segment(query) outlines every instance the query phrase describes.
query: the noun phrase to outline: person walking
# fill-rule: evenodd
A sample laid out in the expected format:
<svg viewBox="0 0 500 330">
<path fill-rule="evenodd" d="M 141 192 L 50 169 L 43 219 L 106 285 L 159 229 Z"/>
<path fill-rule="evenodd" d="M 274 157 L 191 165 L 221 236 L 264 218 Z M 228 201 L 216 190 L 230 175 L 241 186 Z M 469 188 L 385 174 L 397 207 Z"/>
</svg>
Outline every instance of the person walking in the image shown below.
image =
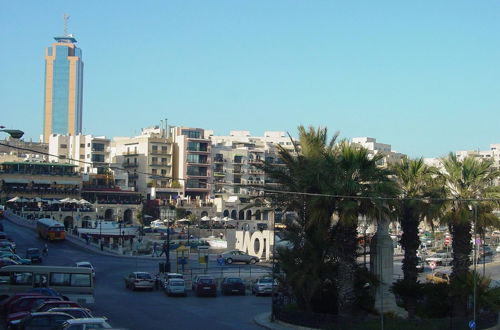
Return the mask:
<svg viewBox="0 0 500 330">
<path fill-rule="evenodd" d="M 159 256 L 161 257 L 162 255 L 167 253 L 167 244 L 168 243 L 164 242 L 162 248 L 162 250 Z"/>
<path fill-rule="evenodd" d="M 152 253 L 152 257 L 158 257 L 157 244 L 157 242 L 154 242 L 153 244 Z"/>
</svg>

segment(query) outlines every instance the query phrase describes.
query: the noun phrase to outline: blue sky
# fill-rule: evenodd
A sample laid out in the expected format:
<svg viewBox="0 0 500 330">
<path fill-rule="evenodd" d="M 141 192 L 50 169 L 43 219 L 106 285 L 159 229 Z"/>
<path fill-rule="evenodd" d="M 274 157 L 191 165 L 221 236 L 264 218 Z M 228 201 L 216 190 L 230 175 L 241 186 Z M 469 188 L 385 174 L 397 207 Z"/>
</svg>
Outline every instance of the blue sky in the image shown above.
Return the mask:
<svg viewBox="0 0 500 330">
<path fill-rule="evenodd" d="M 294 135 L 298 125 L 326 126 L 331 132 L 340 131 L 342 137 L 371 136 L 410 156 L 437 157 L 452 151 L 470 149 L 488 149 L 490 143 L 500 143 L 500 2 L 495 0 L 405 1 L 280 1 L 276 0 L 180 1 L 21 1 L 2 0 L 0 14 L 0 93 L 1 125 L 25 130 L 27 139 L 37 140 L 42 131 L 43 101 L 44 49 L 53 42 L 53 37 L 63 33 L 63 13 L 71 15 L 68 31 L 76 35 L 85 65 L 84 84 L 84 133 L 111 137 L 136 135 L 144 127 L 159 124 L 161 119 L 168 118 L 168 124 L 214 129 L 217 135 L 227 135 L 231 129 L 249 130 L 256 136 L 267 130 L 287 131 Z"/>
</svg>

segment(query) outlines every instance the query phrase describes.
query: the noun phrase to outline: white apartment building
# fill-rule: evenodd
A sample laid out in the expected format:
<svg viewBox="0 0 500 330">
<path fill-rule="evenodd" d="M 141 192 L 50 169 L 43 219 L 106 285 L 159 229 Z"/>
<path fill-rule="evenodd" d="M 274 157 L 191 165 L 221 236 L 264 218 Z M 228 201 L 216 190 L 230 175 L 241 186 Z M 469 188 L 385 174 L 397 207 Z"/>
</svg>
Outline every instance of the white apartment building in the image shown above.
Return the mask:
<svg viewBox="0 0 500 330">
<path fill-rule="evenodd" d="M 174 180 L 182 187 L 184 197 L 191 199 L 208 200 L 211 192 L 212 170 L 212 159 L 211 155 L 212 149 L 212 144 L 204 129 L 187 127 L 172 127 L 171 132 L 174 143 Z"/>
<path fill-rule="evenodd" d="M 365 148 L 369 151 L 371 155 L 383 154 L 385 156 L 377 164 L 381 166 L 386 166 L 392 163 L 397 162 L 407 155 L 405 155 L 392 150 L 390 144 L 386 144 L 377 142 L 375 138 L 367 137 L 356 137 L 351 140 L 353 144 L 359 145 Z"/>
<path fill-rule="evenodd" d="M 115 137 L 112 142 L 112 147 L 114 162 L 118 164 L 128 175 L 128 184 L 129 188 L 147 195 L 152 199 L 168 199 L 170 196 L 179 194 L 179 189 L 172 188 L 173 168 L 173 148 L 172 139 L 167 136 L 166 130 L 156 126 L 142 129 L 141 135 L 134 137 Z"/>
<path fill-rule="evenodd" d="M 288 149 L 294 148 L 289 136 L 282 132 L 265 132 L 263 136 L 252 136 L 249 131 L 230 131 L 230 136 L 217 136 L 213 135 L 213 131 L 207 131 L 212 142 L 213 172 L 213 193 L 215 197 L 225 197 L 233 195 L 245 196 L 246 195 L 258 195 L 266 183 L 270 184 L 269 180 L 266 179 L 264 171 L 254 166 L 265 160 L 279 164 L 280 162 L 277 151 L 278 145 Z"/>
<path fill-rule="evenodd" d="M 49 146 L 48 150 L 49 154 L 58 156 L 49 156 L 49 161 L 54 162 L 66 162 L 77 166 L 80 173 L 97 173 L 97 169 L 100 167 L 107 166 L 111 163 L 110 146 L 110 140 L 103 136 L 96 137 L 91 135 L 68 135 L 52 134 L 49 138 Z"/>
<path fill-rule="evenodd" d="M 500 167 L 500 143 L 496 143 L 498 144 L 490 144 L 490 149 L 488 150 L 470 150 L 458 151 L 457 150 L 456 155 L 459 160 L 462 160 L 468 156 L 475 157 L 483 159 L 489 159 L 493 161 L 495 167 Z"/>
</svg>

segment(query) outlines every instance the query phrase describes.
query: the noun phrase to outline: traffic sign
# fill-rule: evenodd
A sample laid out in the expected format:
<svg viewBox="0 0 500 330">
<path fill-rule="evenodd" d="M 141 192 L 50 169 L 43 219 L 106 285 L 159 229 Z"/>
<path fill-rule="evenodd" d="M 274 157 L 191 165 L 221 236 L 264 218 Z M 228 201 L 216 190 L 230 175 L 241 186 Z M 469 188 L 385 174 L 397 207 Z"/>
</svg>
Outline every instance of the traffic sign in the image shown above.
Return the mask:
<svg viewBox="0 0 500 330">
<path fill-rule="evenodd" d="M 446 236 L 444 240 L 444 244 L 447 245 L 449 245 L 451 241 L 451 237 L 450 236 Z"/>
<path fill-rule="evenodd" d="M 476 327 L 476 325 L 475 320 L 473 320 L 469 321 L 469 325 L 468 323 L 470 329 L 475 329 Z"/>
<path fill-rule="evenodd" d="M 428 263 L 430 264 L 429 265 L 432 270 L 434 270 L 436 267 L 436 262 L 432 261 Z"/>
</svg>

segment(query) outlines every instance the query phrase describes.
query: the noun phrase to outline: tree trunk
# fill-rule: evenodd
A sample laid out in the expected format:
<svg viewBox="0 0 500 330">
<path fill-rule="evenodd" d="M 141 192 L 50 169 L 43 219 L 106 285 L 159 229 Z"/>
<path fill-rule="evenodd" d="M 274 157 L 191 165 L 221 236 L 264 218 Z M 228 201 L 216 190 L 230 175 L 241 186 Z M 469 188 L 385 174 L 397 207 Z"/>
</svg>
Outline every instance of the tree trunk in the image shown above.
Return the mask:
<svg viewBox="0 0 500 330">
<path fill-rule="evenodd" d="M 453 254 L 451 278 L 452 282 L 464 279 L 469 270 L 471 264 L 470 257 L 469 257 L 472 250 L 471 245 L 471 226 L 470 222 L 462 222 L 452 224 L 452 233 L 453 237 L 452 242 Z M 462 296 L 456 296 L 453 300 L 453 309 L 455 315 L 466 315 L 467 311 L 467 301 L 468 297 Z"/>
<path fill-rule="evenodd" d="M 338 243 L 337 250 L 339 258 L 339 263 L 338 274 L 336 282 L 338 297 L 337 301 L 339 314 L 346 315 L 350 315 L 354 310 L 354 306 L 356 299 L 354 284 L 355 283 L 356 265 L 357 231 L 357 225 L 350 225 L 344 226 L 339 222 L 335 239 Z"/>
<path fill-rule="evenodd" d="M 417 218 L 413 216 L 411 210 L 405 208 L 403 216 L 401 220 L 401 226 L 403 233 L 401 239 L 401 243 L 404 253 L 403 265 L 402 267 L 404 278 L 403 280 L 407 283 L 407 287 L 413 287 L 416 285 L 418 278 L 418 273 L 416 268 L 417 264 L 417 251 L 420 244 L 418 233 L 418 226 L 419 222 Z M 410 294 L 403 297 L 406 309 L 407 309 L 409 319 L 414 319 L 416 311 L 416 297 Z"/>
</svg>

